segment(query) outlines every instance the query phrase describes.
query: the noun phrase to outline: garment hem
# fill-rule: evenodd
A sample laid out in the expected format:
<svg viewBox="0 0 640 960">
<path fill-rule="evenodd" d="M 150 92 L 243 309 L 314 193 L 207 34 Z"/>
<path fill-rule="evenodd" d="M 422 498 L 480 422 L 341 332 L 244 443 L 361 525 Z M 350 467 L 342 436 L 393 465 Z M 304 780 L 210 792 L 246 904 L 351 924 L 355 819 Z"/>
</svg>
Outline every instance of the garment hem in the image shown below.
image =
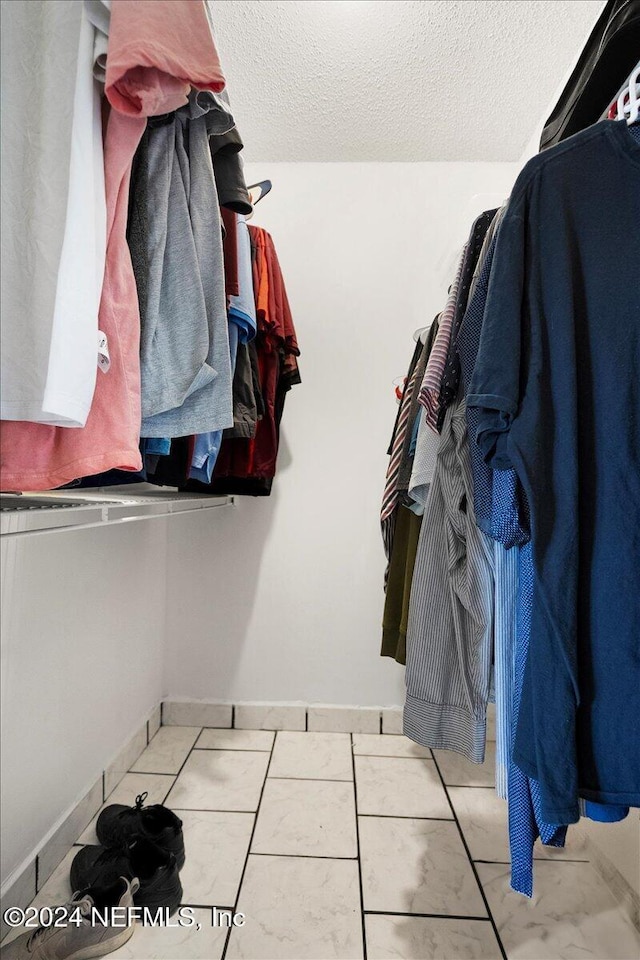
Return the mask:
<svg viewBox="0 0 640 960">
<path fill-rule="evenodd" d="M 608 805 L 618 805 L 632 807 L 640 807 L 640 794 L 637 792 L 618 792 L 593 790 L 579 787 L 578 791 L 580 798 L 596 803 Z M 608 821 L 599 821 L 602 822 L 610 822 Z"/>
<path fill-rule="evenodd" d="M 12 474 L 3 471 L 0 475 L 0 489 L 4 491 L 12 490 L 25 491 L 42 491 L 54 489 L 82 477 L 95 475 L 114 469 L 118 469 L 127 472 L 139 472 L 142 468 L 142 460 L 137 446 L 134 453 L 130 450 L 123 450 L 101 455 L 82 458 L 59 467 L 55 472 Z"/>
<path fill-rule="evenodd" d="M 59 403 L 48 403 L 48 411 L 42 402 L 29 403 L 5 401 L 0 405 L 0 419 L 15 422 L 32 422 L 54 427 L 58 426 L 73 429 L 80 429 L 85 426 L 90 412 L 91 406 L 80 405 L 76 406 Z M 66 413 L 60 412 L 66 408 Z"/>
<path fill-rule="evenodd" d="M 216 421 L 187 422 L 175 423 L 170 424 L 166 422 L 156 427 L 143 419 L 141 427 L 141 437 L 150 438 L 167 437 L 171 439 L 179 437 L 218 432 L 223 431 L 233 426 L 233 418 L 229 417 Z"/>
<path fill-rule="evenodd" d="M 454 705 L 428 703 L 411 695 L 407 695 L 405 704 L 403 728 L 404 734 L 414 741 L 429 748 L 451 750 L 460 754 L 475 763 L 483 763 L 485 758 L 486 730 L 486 718 L 480 719 L 473 716 L 465 709 Z"/>
</svg>

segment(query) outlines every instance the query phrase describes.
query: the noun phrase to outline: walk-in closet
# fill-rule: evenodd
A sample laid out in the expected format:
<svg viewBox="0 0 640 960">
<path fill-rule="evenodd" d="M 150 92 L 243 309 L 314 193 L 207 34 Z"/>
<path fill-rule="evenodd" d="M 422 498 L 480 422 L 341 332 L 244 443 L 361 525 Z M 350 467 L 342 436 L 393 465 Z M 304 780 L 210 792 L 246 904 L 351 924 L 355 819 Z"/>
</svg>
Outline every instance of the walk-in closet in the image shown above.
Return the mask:
<svg viewBox="0 0 640 960">
<path fill-rule="evenodd" d="M 1 0 L 0 588 L 1 592 L 1 959 L 7 960 L 640 960 L 640 0 Z"/>
</svg>

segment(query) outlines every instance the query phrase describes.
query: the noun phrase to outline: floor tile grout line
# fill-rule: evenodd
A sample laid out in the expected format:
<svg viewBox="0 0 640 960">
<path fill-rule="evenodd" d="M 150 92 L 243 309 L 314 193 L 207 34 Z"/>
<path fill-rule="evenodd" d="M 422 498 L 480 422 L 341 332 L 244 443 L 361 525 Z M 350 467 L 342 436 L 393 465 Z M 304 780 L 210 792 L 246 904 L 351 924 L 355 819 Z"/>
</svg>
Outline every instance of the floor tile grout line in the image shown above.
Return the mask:
<svg viewBox="0 0 640 960">
<path fill-rule="evenodd" d="M 592 862 L 588 860 L 580 860 L 557 857 L 535 857 L 534 855 L 533 860 L 537 863 L 554 863 L 558 864 L 571 863 L 584 863 L 589 864 Z M 476 858 L 472 861 L 477 864 L 499 865 L 504 866 L 510 866 L 511 862 L 508 860 L 489 860 Z"/>
<path fill-rule="evenodd" d="M 364 753 L 360 751 L 356 752 L 354 750 L 354 756 L 359 757 L 365 757 L 381 759 L 397 759 L 433 761 L 433 757 L 427 756 L 423 757 L 409 756 L 405 754 L 388 754 Z"/>
<path fill-rule="evenodd" d="M 188 907 L 192 910 L 227 910 L 231 913 L 233 913 L 233 907 L 224 907 L 217 903 L 188 903 L 184 901 L 179 905 L 182 907 Z"/>
<path fill-rule="evenodd" d="M 202 732 L 203 727 L 200 727 L 200 733 L 196 737 L 194 743 L 188 752 L 183 762 L 174 778 L 173 782 L 164 796 L 163 805 L 165 805 L 171 792 L 184 768 L 195 748 L 195 743 Z"/>
<path fill-rule="evenodd" d="M 385 754 L 371 754 L 358 752 L 353 754 L 359 758 L 371 758 L 389 760 L 395 760 L 397 759 L 415 762 L 435 762 L 434 757 L 420 757 L 403 755 Z"/>
<path fill-rule="evenodd" d="M 256 810 L 236 809 L 210 808 L 199 808 L 187 807 L 182 804 L 174 807 L 174 812 L 178 811 L 186 813 L 197 813 L 195 812 L 208 813 L 236 814 L 255 816 L 256 814 Z"/>
<path fill-rule="evenodd" d="M 370 910 L 365 912 L 365 916 L 384 916 L 405 917 L 409 919 L 414 918 L 440 919 L 469 921 L 477 921 L 490 923 L 492 919 L 488 916 L 483 917 L 463 915 L 442 914 L 434 913 L 410 913 L 395 911 L 382 911 Z"/>
<path fill-rule="evenodd" d="M 334 855 L 306 854 L 294 853 L 276 853 L 252 851 L 251 856 L 266 856 L 290 859 L 321 859 L 347 861 L 355 861 L 359 858 L 357 856 L 349 857 Z"/>
<path fill-rule="evenodd" d="M 448 803 L 453 814 L 455 823 L 473 873 L 486 910 L 492 926 L 503 960 L 508 960 L 507 954 L 503 944 L 485 892 L 483 887 L 475 864 L 471 857 L 470 851 L 465 837 L 449 794 L 447 785 L 445 782 L 437 760 L 432 752 L 437 772 L 446 795 Z"/>
<path fill-rule="evenodd" d="M 312 783 L 354 783 L 353 779 L 340 778 L 304 777 L 294 777 L 274 776 L 270 776 L 269 780 L 281 780 Z"/>
<path fill-rule="evenodd" d="M 353 775 L 355 824 L 356 838 L 357 864 L 360 898 L 361 920 L 363 951 L 363 960 L 367 960 L 366 924 L 365 919 L 361 853 L 359 830 L 358 807 L 358 791 L 356 777 L 355 755 L 353 751 L 353 739 L 354 735 L 352 732 L 350 736 L 351 744 L 351 755 Z"/>
<path fill-rule="evenodd" d="M 234 903 L 233 914 L 237 913 L 244 880 L 251 852 L 252 845 L 256 829 L 257 822 L 273 756 L 277 736 L 274 736 L 273 742 L 269 755 L 269 759 L 265 773 L 255 814 L 246 854 L 245 860 L 238 884 L 237 891 Z M 232 929 L 230 928 L 227 932 L 223 950 L 221 956 L 221 960 L 225 960 L 230 940 Z"/>
<path fill-rule="evenodd" d="M 177 774 L 157 771 L 146 771 L 136 770 L 135 765 L 127 770 L 121 779 L 111 792 L 112 794 L 124 777 L 128 774 L 143 776 L 177 776 Z M 190 748 L 189 751 L 190 753 L 193 748 Z M 134 762 L 137 763 L 138 759 Z"/>
<path fill-rule="evenodd" d="M 467 784 L 449 783 L 445 785 L 449 788 L 464 789 L 491 790 L 495 790 L 495 786 L 493 785 Z"/>
<path fill-rule="evenodd" d="M 212 752 L 216 751 L 221 752 L 234 752 L 247 753 L 252 752 L 267 753 L 271 752 L 271 748 L 265 749 L 260 749 L 255 747 L 247 748 L 240 748 L 232 746 L 220 746 L 212 747 L 194 746 L 195 750 Z"/>
<path fill-rule="evenodd" d="M 389 814 L 369 813 L 358 813 L 358 817 L 367 818 L 394 819 L 423 820 L 450 823 L 454 823 L 454 817 L 441 817 L 419 816 Z"/>
<path fill-rule="evenodd" d="M 182 907 L 186 907 L 192 909 L 199 909 L 211 911 L 211 910 L 216 909 L 219 911 L 227 911 L 233 914 L 233 906 L 225 906 L 217 904 L 200 904 L 189 902 L 183 902 L 179 905 Z"/>
</svg>

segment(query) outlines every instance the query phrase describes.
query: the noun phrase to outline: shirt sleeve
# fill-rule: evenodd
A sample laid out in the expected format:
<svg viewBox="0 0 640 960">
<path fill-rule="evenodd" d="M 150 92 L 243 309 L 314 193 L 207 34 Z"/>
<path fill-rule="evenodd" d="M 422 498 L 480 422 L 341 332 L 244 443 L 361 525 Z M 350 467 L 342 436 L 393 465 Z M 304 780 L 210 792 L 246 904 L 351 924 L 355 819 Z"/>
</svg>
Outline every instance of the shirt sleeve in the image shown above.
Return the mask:
<svg viewBox="0 0 640 960">
<path fill-rule="evenodd" d="M 495 469 L 509 469 L 512 465 L 508 450 L 507 438 L 520 404 L 525 247 L 523 215 L 517 210 L 506 214 L 498 230 L 489 284 L 479 349 L 470 384 L 467 405 L 479 409 L 478 431 L 475 438 L 487 463 Z"/>
</svg>

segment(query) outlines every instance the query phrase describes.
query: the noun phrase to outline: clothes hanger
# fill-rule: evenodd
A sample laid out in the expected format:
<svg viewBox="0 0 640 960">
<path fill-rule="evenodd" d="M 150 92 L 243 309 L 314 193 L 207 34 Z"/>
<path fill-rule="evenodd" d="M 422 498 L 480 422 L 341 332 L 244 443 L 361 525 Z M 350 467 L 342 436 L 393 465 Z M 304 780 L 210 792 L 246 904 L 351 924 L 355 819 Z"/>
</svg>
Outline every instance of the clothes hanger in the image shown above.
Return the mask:
<svg viewBox="0 0 640 960">
<path fill-rule="evenodd" d="M 629 98 L 627 108 L 629 112 L 626 122 L 630 125 L 638 121 L 640 114 L 640 65 L 639 63 L 631 75 L 629 84 L 628 93 Z"/>
<path fill-rule="evenodd" d="M 607 115 L 612 119 L 626 119 L 629 125 L 638 121 L 640 113 L 640 63 L 638 63 L 632 72 L 629 78 L 620 91 L 617 100 L 613 101 Z"/>
<path fill-rule="evenodd" d="M 272 190 L 272 182 L 269 180 L 264 180 L 247 187 L 252 206 L 255 208 L 255 205 Z M 253 212 L 244 218 L 246 219 L 251 219 Z"/>
</svg>

